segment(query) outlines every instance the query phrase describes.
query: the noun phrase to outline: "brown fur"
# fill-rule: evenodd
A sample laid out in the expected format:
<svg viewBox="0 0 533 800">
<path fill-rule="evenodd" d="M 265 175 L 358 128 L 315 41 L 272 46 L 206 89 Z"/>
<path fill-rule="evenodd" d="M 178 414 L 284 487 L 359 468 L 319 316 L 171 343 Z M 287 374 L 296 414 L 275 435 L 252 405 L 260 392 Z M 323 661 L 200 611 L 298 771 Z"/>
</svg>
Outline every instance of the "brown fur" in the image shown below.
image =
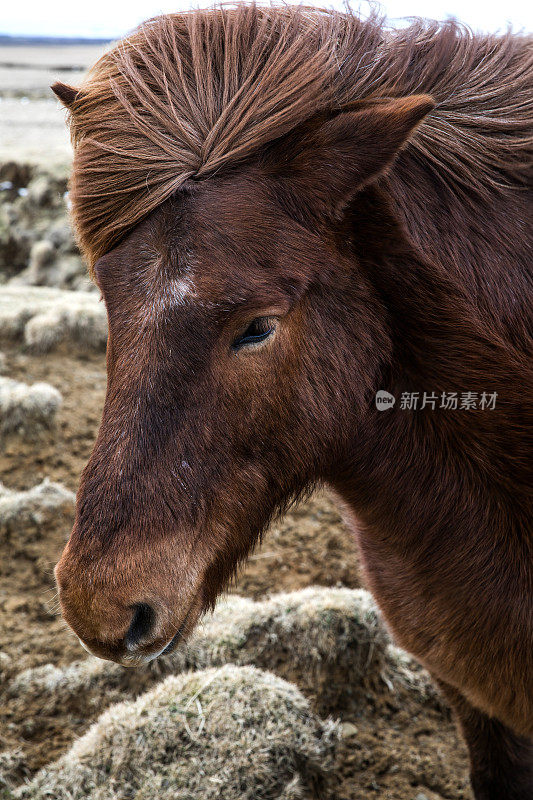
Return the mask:
<svg viewBox="0 0 533 800">
<path fill-rule="evenodd" d="M 334 487 L 354 520 L 367 580 L 396 639 L 430 669 L 455 706 L 471 752 L 473 784 L 478 800 L 525 800 L 533 795 L 533 544 L 531 534 L 531 262 L 531 54 L 526 37 L 473 37 L 455 26 L 425 23 L 394 33 L 348 14 L 248 7 L 165 17 L 150 23 L 101 60 L 79 92 L 56 88 L 71 108 L 76 153 L 72 183 L 75 223 L 108 307 L 108 389 L 100 433 L 78 493 L 76 524 L 56 571 L 65 618 L 92 650 L 101 656 L 135 664 L 181 638 L 216 599 L 276 512 L 320 481 Z M 393 392 L 498 392 L 495 411 L 375 410 L 376 390 Z M 262 345 L 237 349 L 237 339 L 256 318 L 268 318 L 275 331 Z"/>
</svg>

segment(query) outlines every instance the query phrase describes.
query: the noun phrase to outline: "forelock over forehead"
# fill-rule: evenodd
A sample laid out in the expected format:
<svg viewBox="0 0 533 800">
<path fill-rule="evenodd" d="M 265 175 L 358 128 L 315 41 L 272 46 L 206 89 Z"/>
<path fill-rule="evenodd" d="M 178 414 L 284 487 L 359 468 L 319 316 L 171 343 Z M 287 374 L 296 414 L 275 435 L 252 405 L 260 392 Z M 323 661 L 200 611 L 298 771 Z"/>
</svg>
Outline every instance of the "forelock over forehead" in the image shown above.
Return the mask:
<svg viewBox="0 0 533 800">
<path fill-rule="evenodd" d="M 236 7 L 163 16 L 149 22 L 102 57 L 89 74 L 71 107 L 71 129 L 74 147 L 74 164 L 71 189 L 73 215 L 81 247 L 91 265 L 189 178 L 207 176 L 236 161 L 242 161 L 266 143 L 290 130 L 331 102 L 338 84 L 338 64 L 344 61 L 346 42 L 360 23 L 351 16 L 291 8 L 258 8 L 251 4 Z"/>
<path fill-rule="evenodd" d="M 253 170 L 231 177 L 215 177 L 185 187 L 162 204 L 128 234 L 122 243 L 100 259 L 96 265 L 97 280 L 110 308 L 122 313 L 123 308 L 139 307 L 145 317 L 148 306 L 155 312 L 173 308 L 199 306 L 205 309 L 223 306 L 228 310 L 235 304 L 263 297 L 274 297 L 308 282 L 322 263 L 317 248 L 317 238 L 293 222 L 274 201 Z"/>
</svg>

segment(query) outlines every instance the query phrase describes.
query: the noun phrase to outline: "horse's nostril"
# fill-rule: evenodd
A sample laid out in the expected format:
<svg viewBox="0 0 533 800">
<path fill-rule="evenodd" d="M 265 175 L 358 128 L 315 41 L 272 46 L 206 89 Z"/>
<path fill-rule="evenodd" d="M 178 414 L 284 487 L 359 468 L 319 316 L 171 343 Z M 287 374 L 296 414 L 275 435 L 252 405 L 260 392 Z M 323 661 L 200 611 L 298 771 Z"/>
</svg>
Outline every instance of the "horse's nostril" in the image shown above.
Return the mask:
<svg viewBox="0 0 533 800">
<path fill-rule="evenodd" d="M 155 619 L 155 612 L 148 603 L 139 603 L 134 606 L 134 614 L 125 638 L 125 643 L 128 650 L 133 650 L 143 639 L 149 635 L 154 625 Z"/>
</svg>

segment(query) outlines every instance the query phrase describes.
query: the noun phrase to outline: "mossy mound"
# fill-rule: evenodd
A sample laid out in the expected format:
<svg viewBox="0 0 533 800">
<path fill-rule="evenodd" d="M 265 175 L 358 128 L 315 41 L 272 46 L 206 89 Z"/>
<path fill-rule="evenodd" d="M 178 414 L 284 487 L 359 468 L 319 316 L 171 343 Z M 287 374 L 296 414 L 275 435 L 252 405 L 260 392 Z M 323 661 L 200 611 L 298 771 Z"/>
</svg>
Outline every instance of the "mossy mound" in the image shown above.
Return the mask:
<svg viewBox="0 0 533 800">
<path fill-rule="evenodd" d="M 19 340 L 32 352 L 48 352 L 62 345 L 70 350 L 104 351 L 107 339 L 107 318 L 105 308 L 95 293 L 83 291 L 67 291 L 44 287 L 12 286 L 3 286 L 0 295 L 0 340 Z"/>
<path fill-rule="evenodd" d="M 37 774 L 33 780 L 13 793 L 17 800 L 127 800 L 265 800 L 293 800 L 329 796 L 328 777 L 338 736 L 337 726 L 330 722 L 323 722 L 312 713 L 308 702 L 296 687 L 273 675 L 253 668 L 227 665 L 221 668 L 170 677 L 136 700 L 115 705 L 103 714 L 88 732 L 62 758 Z"/>
</svg>

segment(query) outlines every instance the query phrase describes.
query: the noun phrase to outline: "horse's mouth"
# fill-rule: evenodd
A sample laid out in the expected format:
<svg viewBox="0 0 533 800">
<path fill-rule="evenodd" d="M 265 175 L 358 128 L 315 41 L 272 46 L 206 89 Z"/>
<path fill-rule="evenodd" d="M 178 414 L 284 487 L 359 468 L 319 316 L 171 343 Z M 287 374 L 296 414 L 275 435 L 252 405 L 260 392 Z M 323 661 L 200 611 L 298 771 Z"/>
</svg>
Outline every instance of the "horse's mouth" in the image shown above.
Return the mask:
<svg viewBox="0 0 533 800">
<path fill-rule="evenodd" d="M 170 654 L 185 637 L 183 635 L 194 607 L 194 602 L 183 619 L 178 629 L 170 641 L 160 649 L 153 652 L 139 650 L 135 652 L 116 653 L 104 652 L 101 647 L 90 646 L 83 641 L 80 637 L 77 637 L 82 647 L 91 655 L 118 663 L 125 667 L 137 667 L 142 666 L 152 661 L 161 656 Z"/>
</svg>

